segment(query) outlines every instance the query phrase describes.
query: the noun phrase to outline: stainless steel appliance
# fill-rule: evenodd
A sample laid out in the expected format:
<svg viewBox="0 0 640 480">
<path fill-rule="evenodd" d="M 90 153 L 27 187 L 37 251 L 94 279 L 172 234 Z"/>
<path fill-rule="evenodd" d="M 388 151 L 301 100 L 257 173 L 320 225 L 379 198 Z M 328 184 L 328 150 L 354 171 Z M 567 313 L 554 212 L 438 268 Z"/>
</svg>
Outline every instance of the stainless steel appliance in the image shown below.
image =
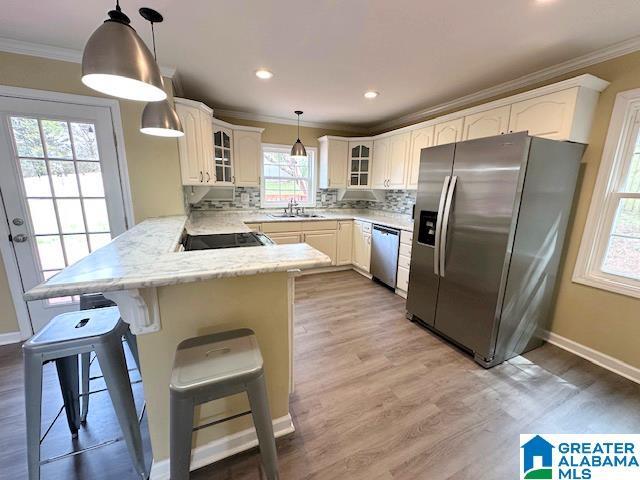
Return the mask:
<svg viewBox="0 0 640 480">
<path fill-rule="evenodd" d="M 584 145 L 531 137 L 524 133 L 517 133 L 422 149 L 417 195 L 407 308 L 410 316 L 471 352 L 476 361 L 486 368 L 541 345 L 540 330 L 546 328 L 562 249 Z"/>
<path fill-rule="evenodd" d="M 184 236 L 181 243 L 184 247 L 184 251 L 245 247 L 269 245 L 275 243 L 268 237 L 262 233 L 250 232 L 245 233 L 218 234 L 210 235 L 199 235 L 193 236 L 188 234 Z"/>
<path fill-rule="evenodd" d="M 373 277 L 392 288 L 396 287 L 396 280 L 398 259 L 400 238 L 400 232 L 396 229 L 374 224 L 373 226 L 371 252 L 371 257 L 370 270 Z"/>
</svg>

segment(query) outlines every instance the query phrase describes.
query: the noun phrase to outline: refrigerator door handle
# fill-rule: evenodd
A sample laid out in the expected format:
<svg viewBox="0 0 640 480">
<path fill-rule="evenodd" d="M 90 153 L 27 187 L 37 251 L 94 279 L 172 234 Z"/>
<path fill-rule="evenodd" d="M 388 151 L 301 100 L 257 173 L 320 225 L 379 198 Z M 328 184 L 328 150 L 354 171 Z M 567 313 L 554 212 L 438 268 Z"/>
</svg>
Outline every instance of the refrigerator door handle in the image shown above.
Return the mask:
<svg viewBox="0 0 640 480">
<path fill-rule="evenodd" d="M 441 237 L 440 247 L 441 251 L 439 255 L 440 257 L 440 264 L 439 268 L 441 277 L 445 277 L 445 262 L 447 238 L 448 226 L 451 210 L 451 206 L 458 176 L 452 176 L 450 186 L 448 190 L 445 208 L 444 210 L 443 219 L 441 230 Z"/>
<path fill-rule="evenodd" d="M 436 221 L 435 233 L 434 252 L 434 275 L 440 275 L 440 240 L 443 214 L 447 192 L 451 177 L 447 175 L 444 180 L 441 193 Z"/>
</svg>

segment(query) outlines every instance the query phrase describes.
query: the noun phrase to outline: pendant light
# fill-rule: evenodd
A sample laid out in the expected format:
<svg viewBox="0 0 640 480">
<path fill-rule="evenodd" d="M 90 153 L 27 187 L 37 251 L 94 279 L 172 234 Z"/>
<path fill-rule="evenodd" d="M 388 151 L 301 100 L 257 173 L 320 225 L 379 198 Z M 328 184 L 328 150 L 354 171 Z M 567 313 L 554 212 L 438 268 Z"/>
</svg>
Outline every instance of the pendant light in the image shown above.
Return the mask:
<svg viewBox="0 0 640 480">
<path fill-rule="evenodd" d="M 108 12 L 109 17 L 101 26 L 96 29 L 87 42 L 83 53 L 82 66 L 82 82 L 87 86 L 99 92 L 121 98 L 140 101 L 160 101 L 166 99 L 167 95 L 163 89 L 162 78 L 160 70 L 151 53 L 145 44 L 130 25 L 130 20 L 127 15 L 123 13 L 117 0 L 115 9 Z"/>
<path fill-rule="evenodd" d="M 145 107 L 142 114 L 140 131 L 145 134 L 164 137 L 180 137 L 184 135 L 183 129 L 179 118 L 175 110 L 170 103 L 168 99 L 156 102 L 149 102 Z M 151 26 L 154 58 L 157 64 L 157 59 L 155 39 L 154 23 L 159 23 L 163 21 L 163 16 L 158 12 L 150 8 L 143 7 L 139 9 L 140 15 L 150 22 Z"/>
<path fill-rule="evenodd" d="M 297 140 L 292 147 L 290 156 L 294 159 L 307 159 L 307 153 L 305 148 L 300 139 L 300 117 L 303 113 L 303 111 L 296 110 L 294 113 L 298 116 L 297 126 L 298 136 Z"/>
</svg>

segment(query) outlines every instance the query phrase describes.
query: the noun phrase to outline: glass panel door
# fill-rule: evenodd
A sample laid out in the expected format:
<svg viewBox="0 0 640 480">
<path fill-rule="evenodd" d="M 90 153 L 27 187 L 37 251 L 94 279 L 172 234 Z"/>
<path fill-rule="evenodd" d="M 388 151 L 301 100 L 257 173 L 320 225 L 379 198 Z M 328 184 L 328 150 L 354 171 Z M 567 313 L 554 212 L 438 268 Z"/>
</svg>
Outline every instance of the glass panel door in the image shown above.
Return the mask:
<svg viewBox="0 0 640 480">
<path fill-rule="evenodd" d="M 232 155 L 231 139 L 232 131 L 225 129 L 221 129 L 214 132 L 214 158 L 216 178 L 216 182 L 233 182 L 232 163 L 231 159 Z"/>
</svg>

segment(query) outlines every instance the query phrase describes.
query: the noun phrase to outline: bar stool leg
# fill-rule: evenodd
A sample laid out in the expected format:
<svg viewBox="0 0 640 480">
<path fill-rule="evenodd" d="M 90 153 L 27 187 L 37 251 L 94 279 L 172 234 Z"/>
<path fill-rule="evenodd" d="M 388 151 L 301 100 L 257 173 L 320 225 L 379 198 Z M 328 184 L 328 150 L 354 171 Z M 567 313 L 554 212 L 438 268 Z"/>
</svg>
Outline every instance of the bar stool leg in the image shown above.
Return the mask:
<svg viewBox="0 0 640 480">
<path fill-rule="evenodd" d="M 90 382 L 90 372 L 91 354 L 92 353 L 89 352 L 81 354 L 81 369 L 82 385 L 81 394 L 82 392 L 81 402 L 82 406 L 80 420 L 81 418 L 81 423 L 85 423 L 88 413 L 89 402 Z"/>
<path fill-rule="evenodd" d="M 79 385 L 78 355 L 72 355 L 55 360 L 59 382 L 61 388 L 68 425 L 73 438 L 77 438 L 80 425 Z"/>
<path fill-rule="evenodd" d="M 192 398 L 181 398 L 177 395 L 171 393 L 170 400 L 170 480 L 186 480 L 189 478 L 192 441 L 194 410 L 194 402 Z"/>
<path fill-rule="evenodd" d="M 132 391 L 121 339 L 117 338 L 100 344 L 96 344 L 95 350 L 105 381 L 111 399 L 126 443 L 136 471 L 141 478 L 147 478 L 140 430 Z"/>
<path fill-rule="evenodd" d="M 26 418 L 28 471 L 28 476 L 29 480 L 39 480 L 40 476 L 40 446 L 41 424 L 42 379 L 42 360 L 40 354 L 32 354 L 25 351 L 24 358 L 24 367 Z"/>
<path fill-rule="evenodd" d="M 270 410 L 269 407 L 264 374 L 261 374 L 259 377 L 247 384 L 247 393 L 251 408 L 254 424 L 256 429 L 263 466 L 268 480 L 275 480 L 279 479 L 277 453 Z"/>
</svg>

